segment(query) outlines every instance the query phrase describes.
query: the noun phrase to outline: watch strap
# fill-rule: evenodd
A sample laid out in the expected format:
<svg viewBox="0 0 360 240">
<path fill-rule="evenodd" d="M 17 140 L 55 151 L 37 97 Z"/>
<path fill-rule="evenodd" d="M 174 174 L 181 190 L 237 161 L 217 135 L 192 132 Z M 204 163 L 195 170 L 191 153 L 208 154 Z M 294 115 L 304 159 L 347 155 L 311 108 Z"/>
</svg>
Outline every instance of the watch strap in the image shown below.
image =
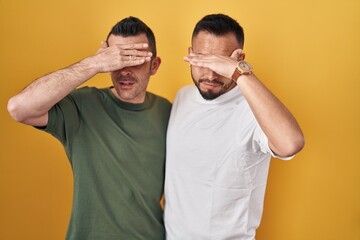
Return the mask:
<svg viewBox="0 0 360 240">
<path fill-rule="evenodd" d="M 237 68 L 236 67 L 232 75 L 231 79 L 237 83 L 237 79 L 242 75 L 241 71 Z"/>
<path fill-rule="evenodd" d="M 242 75 L 248 75 L 252 73 L 251 71 L 249 72 L 242 72 L 237 68 L 236 67 L 232 75 L 231 79 L 236 83 L 237 83 L 238 78 Z"/>
</svg>

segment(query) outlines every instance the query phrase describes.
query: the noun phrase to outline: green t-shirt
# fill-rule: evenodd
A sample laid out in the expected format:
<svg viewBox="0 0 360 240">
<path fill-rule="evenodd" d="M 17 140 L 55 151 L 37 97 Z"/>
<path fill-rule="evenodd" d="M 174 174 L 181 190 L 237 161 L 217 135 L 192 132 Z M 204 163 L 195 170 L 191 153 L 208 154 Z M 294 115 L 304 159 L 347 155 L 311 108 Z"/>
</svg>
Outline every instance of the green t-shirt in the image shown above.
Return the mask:
<svg viewBox="0 0 360 240">
<path fill-rule="evenodd" d="M 74 91 L 53 107 L 49 112 L 49 119 L 48 124 L 43 130 L 49 132 L 62 142 L 73 169 L 74 183 L 73 207 L 66 239 L 83 240 L 147 239 L 164 239 L 165 235 L 160 200 L 163 191 L 166 136 L 166 132 L 171 106 L 170 102 L 165 99 L 150 93 L 146 94 L 145 102 L 141 104 L 133 104 L 122 102 L 109 89 L 101 89 L 85 87 Z"/>
</svg>

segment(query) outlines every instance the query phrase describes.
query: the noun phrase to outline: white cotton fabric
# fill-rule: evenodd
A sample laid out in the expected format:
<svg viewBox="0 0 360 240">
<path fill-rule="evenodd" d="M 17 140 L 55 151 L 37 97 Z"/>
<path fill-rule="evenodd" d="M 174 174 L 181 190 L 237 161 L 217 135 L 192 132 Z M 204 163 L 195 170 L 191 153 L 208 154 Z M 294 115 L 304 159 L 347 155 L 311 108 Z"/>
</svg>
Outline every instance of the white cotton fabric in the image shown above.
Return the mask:
<svg viewBox="0 0 360 240">
<path fill-rule="evenodd" d="M 268 145 L 268 140 L 259 126 L 239 88 L 235 88 L 215 99 L 210 101 L 203 99 L 195 86 L 186 86 L 179 91 L 173 105 L 167 135 L 167 150 L 165 188 L 165 206 L 164 217 L 167 240 L 221 240 L 230 239 L 251 240 L 255 239 L 255 232 L 260 223 L 263 209 L 263 202 L 270 160 L 272 153 Z"/>
</svg>

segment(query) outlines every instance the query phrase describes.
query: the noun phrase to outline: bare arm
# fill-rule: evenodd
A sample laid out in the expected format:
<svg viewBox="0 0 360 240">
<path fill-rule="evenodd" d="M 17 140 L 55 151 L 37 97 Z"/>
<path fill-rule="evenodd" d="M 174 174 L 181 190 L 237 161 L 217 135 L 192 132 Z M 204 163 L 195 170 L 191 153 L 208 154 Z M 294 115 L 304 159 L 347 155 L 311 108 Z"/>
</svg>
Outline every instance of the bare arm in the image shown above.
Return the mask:
<svg viewBox="0 0 360 240">
<path fill-rule="evenodd" d="M 11 98 L 8 103 L 8 111 L 14 120 L 33 126 L 43 126 L 47 125 L 48 119 L 48 110 L 77 87 L 91 78 L 98 73 L 115 71 L 128 66 L 140 65 L 146 61 L 150 61 L 151 53 L 143 50 L 147 48 L 147 44 L 142 43 L 125 45 L 117 45 L 108 47 L 103 42 L 101 47 L 95 55 L 86 58 L 66 68 L 54 72 L 39 78 L 33 82 L 18 94 Z M 133 56 L 131 59 L 129 55 Z"/>
<path fill-rule="evenodd" d="M 238 78 L 237 84 L 247 101 L 256 119 L 269 140 L 269 146 L 278 156 L 285 157 L 291 156 L 300 151 L 304 145 L 304 138 L 301 130 L 295 118 L 273 93 L 263 85 L 261 81 L 253 74 L 249 75 L 243 75 Z M 190 64 L 201 67 L 205 67 L 225 77 L 230 78 L 237 65 L 236 56 L 229 57 L 216 55 L 204 55 L 192 54 L 184 59 L 190 63 Z"/>
<path fill-rule="evenodd" d="M 249 75 L 243 75 L 238 78 L 237 83 L 245 97 L 256 119 L 269 140 L 269 145 L 273 152 L 280 156 L 284 157 L 291 156 L 298 152 L 303 148 L 304 142 L 304 138 L 301 130 L 295 118 L 289 111 L 271 91 L 265 87 L 259 79 L 253 74 Z"/>
</svg>

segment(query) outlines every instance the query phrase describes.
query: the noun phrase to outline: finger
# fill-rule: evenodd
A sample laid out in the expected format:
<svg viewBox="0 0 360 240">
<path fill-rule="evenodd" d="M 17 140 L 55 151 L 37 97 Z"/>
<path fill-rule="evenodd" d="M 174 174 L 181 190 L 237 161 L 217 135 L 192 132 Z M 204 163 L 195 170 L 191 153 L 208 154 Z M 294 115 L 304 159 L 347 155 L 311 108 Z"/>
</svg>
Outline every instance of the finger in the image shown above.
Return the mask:
<svg viewBox="0 0 360 240">
<path fill-rule="evenodd" d="M 144 50 L 148 48 L 148 44 L 146 43 L 133 43 L 129 44 L 122 44 L 118 46 L 121 46 L 122 49 L 137 49 Z"/>
<path fill-rule="evenodd" d="M 195 58 L 197 57 L 191 56 L 185 56 L 184 59 L 184 61 L 188 62 L 191 65 L 199 67 L 205 67 L 206 65 L 206 63 L 200 59 Z"/>
<path fill-rule="evenodd" d="M 184 57 L 184 60 L 188 62 L 195 62 L 204 61 L 205 57 L 204 55 L 199 55 L 191 53 L 189 55 Z"/>
<path fill-rule="evenodd" d="M 142 57 L 130 55 L 128 56 L 124 56 L 124 61 L 126 61 L 128 63 L 137 63 L 141 62 L 142 63 L 146 62 L 151 61 L 151 57 Z"/>
<path fill-rule="evenodd" d="M 190 55 L 188 56 L 183 57 L 184 61 L 191 63 L 189 64 L 194 64 L 201 61 L 202 60 L 196 57 L 197 56 Z"/>
<path fill-rule="evenodd" d="M 132 57 L 131 59 L 129 58 L 128 60 L 124 62 L 125 66 L 123 67 L 128 67 L 140 65 L 145 63 L 146 62 L 150 61 L 152 59 L 149 57 Z"/>
<path fill-rule="evenodd" d="M 122 50 L 122 53 L 120 54 L 127 56 L 131 56 L 129 55 L 135 56 L 150 57 L 152 56 L 152 52 L 148 51 L 131 50 Z"/>
<path fill-rule="evenodd" d="M 213 55 L 194 54 L 192 53 L 188 56 L 184 57 L 185 62 L 186 61 L 195 62 L 213 62 L 217 60 L 217 57 Z"/>
</svg>

